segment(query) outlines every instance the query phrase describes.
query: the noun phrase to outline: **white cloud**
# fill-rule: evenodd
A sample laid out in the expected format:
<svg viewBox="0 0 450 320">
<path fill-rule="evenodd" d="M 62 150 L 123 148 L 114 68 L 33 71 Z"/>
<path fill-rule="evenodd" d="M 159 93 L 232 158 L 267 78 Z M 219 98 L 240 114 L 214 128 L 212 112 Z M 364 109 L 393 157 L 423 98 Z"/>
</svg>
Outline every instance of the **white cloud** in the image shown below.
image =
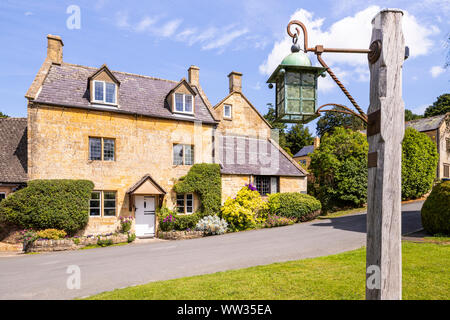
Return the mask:
<svg viewBox="0 0 450 320">
<path fill-rule="evenodd" d="M 202 47 L 203 50 L 207 50 L 219 48 L 223 47 L 227 45 L 235 39 L 247 33 L 248 33 L 248 29 L 244 28 L 246 29 L 237 30 L 230 32 L 228 32 L 224 34 L 215 40 L 203 46 Z"/>
<path fill-rule="evenodd" d="M 318 44 L 322 44 L 326 47 L 343 48 L 368 48 L 371 39 L 372 29 L 371 21 L 376 14 L 380 11 L 380 7 L 376 6 L 370 6 L 365 9 L 358 12 L 354 16 L 349 16 L 335 22 L 327 29 L 323 28 L 325 19 L 323 18 L 315 17 L 313 13 L 303 9 L 298 10 L 292 15 L 290 20 L 299 20 L 303 22 L 307 28 L 308 32 L 308 46 L 312 47 Z M 410 49 L 410 59 L 421 55 L 425 55 L 432 49 L 433 43 L 430 37 L 440 32 L 436 26 L 419 24 L 416 18 L 407 12 L 404 12 L 403 23 L 403 30 L 406 44 Z M 269 75 L 276 67 L 286 55 L 290 53 L 290 48 L 292 44 L 292 39 L 286 34 L 284 38 L 276 42 L 271 52 L 265 61 L 260 65 L 259 69 L 262 74 Z M 359 54 L 329 53 L 324 56 L 324 60 L 331 66 L 338 64 L 349 66 L 353 68 L 367 66 L 367 55 Z M 361 81 L 367 81 L 367 74 L 356 76 Z M 301 37 L 298 42 L 303 46 L 303 40 Z"/>
<path fill-rule="evenodd" d="M 144 17 L 135 27 L 135 30 L 139 32 L 142 32 L 148 30 L 149 27 L 155 23 L 157 19 L 148 17 Z"/>
<path fill-rule="evenodd" d="M 25 16 L 29 16 L 33 15 L 33 12 L 29 11 L 28 11 L 24 13 Z"/>
<path fill-rule="evenodd" d="M 131 25 L 129 24 L 128 19 L 128 13 L 123 11 L 120 11 L 116 13 L 116 26 L 122 29 L 127 28 Z"/>
<path fill-rule="evenodd" d="M 182 20 L 180 19 L 174 19 L 176 20 L 172 20 L 166 23 L 158 30 L 157 29 L 158 34 L 159 34 L 164 37 L 168 37 L 173 35 L 182 22 Z"/>
<path fill-rule="evenodd" d="M 440 75 L 445 72 L 445 69 L 443 67 L 439 66 L 433 66 L 430 70 L 430 72 L 433 78 L 435 78 L 439 76 Z"/>
</svg>

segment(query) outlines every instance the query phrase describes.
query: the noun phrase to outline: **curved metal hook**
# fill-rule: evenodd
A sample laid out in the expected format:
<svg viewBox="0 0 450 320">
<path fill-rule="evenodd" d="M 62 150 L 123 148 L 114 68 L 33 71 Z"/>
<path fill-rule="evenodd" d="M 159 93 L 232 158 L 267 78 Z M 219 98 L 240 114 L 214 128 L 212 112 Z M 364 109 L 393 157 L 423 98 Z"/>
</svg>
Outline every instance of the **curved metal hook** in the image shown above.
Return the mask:
<svg viewBox="0 0 450 320">
<path fill-rule="evenodd" d="M 292 25 L 296 25 L 300 26 L 303 32 L 304 40 L 304 52 L 306 52 L 308 48 L 308 39 L 307 30 L 304 24 L 301 22 L 297 20 L 291 20 L 287 26 L 287 31 L 288 35 L 294 39 L 296 38 L 298 39 L 300 35 L 300 29 L 297 27 L 295 28 L 296 32 L 295 34 L 291 32 L 291 27 Z M 297 41 L 295 40 L 294 40 L 295 42 Z"/>
<path fill-rule="evenodd" d="M 349 114 L 355 116 L 359 118 L 365 123 L 367 124 L 367 118 L 360 114 L 358 114 L 349 108 L 343 105 L 334 103 L 328 103 L 321 106 L 317 109 L 316 113 L 320 115 L 321 112 L 333 112 Z M 345 110 L 338 110 L 334 109 L 330 110 L 323 110 L 321 109 L 327 106 L 331 106 L 338 107 L 343 109 Z"/>
</svg>

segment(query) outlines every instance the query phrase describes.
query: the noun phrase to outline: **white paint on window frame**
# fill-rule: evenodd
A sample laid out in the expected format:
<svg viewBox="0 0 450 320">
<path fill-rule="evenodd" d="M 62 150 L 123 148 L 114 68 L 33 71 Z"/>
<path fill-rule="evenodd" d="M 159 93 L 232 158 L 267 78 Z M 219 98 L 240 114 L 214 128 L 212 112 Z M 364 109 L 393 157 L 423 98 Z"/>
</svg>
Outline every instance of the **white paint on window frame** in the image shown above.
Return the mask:
<svg viewBox="0 0 450 320">
<path fill-rule="evenodd" d="M 91 90 L 92 90 L 91 94 L 92 94 L 91 98 L 91 103 L 98 103 L 104 105 L 117 107 L 118 105 L 117 101 L 118 99 L 118 87 L 116 83 L 98 80 L 93 80 L 92 82 L 92 86 Z M 109 102 L 106 101 L 106 89 L 107 83 L 109 84 L 113 84 L 114 86 L 115 93 L 114 97 L 115 101 L 113 103 Z M 103 100 L 97 100 L 95 94 L 95 89 L 96 83 L 102 83 L 103 87 Z"/>
<path fill-rule="evenodd" d="M 224 104 L 223 109 L 223 117 L 226 119 L 231 119 L 232 117 L 232 105 L 226 104 Z M 228 109 L 228 113 L 227 111 Z"/>
<path fill-rule="evenodd" d="M 172 109 L 173 113 L 185 114 L 188 115 L 194 115 L 195 98 L 194 96 L 189 94 L 179 93 L 175 92 L 172 96 L 172 102 L 173 107 Z M 177 110 L 176 105 L 176 95 L 181 95 L 183 98 L 183 110 L 181 111 Z M 191 96 L 191 107 L 192 111 L 190 112 L 186 111 L 186 96 Z"/>
</svg>

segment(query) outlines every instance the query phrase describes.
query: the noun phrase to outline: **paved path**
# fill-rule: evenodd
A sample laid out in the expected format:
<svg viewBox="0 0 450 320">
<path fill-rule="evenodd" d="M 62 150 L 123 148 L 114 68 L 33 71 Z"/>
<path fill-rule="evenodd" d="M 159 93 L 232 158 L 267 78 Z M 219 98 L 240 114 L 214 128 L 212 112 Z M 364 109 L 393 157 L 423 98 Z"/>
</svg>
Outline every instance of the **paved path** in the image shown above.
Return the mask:
<svg viewBox="0 0 450 320">
<path fill-rule="evenodd" d="M 365 245 L 366 214 L 358 214 L 325 220 L 320 220 L 284 227 L 243 232 L 189 240 L 160 242 L 84 250 L 4 257 L 0 258 L 0 299 L 67 299 L 86 296 L 114 289 L 155 281 L 216 272 L 284 261 L 328 255 L 359 248 Z M 420 217 L 421 202 L 403 205 L 402 226 L 403 233 L 411 232 L 421 228 Z M 65 286 L 68 276 L 66 272 L 69 265 L 78 265 L 81 271 L 81 289 L 70 290 Z"/>
</svg>

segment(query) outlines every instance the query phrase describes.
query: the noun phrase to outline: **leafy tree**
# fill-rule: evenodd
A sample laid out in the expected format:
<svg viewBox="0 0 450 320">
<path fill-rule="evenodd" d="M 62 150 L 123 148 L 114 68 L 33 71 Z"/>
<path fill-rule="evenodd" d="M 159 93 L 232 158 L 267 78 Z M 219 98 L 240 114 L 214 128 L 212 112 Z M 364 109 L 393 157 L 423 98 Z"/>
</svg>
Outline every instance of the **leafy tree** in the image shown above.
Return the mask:
<svg viewBox="0 0 450 320">
<path fill-rule="evenodd" d="M 5 114 L 3 114 L 0 110 L 0 118 L 8 118 L 9 116 Z"/>
<path fill-rule="evenodd" d="M 447 114 L 445 113 L 450 112 L 450 94 L 446 93 L 441 95 L 440 95 L 434 103 L 425 110 L 424 116 L 426 117 L 430 117 L 438 115 Z"/>
<path fill-rule="evenodd" d="M 308 127 L 303 127 L 303 125 L 297 123 L 290 128 L 286 136 L 287 145 L 293 154 L 297 153 L 299 150 L 305 146 L 313 144 L 313 138 L 309 131 Z"/>
<path fill-rule="evenodd" d="M 361 133 L 340 127 L 335 127 L 331 133 L 325 133 L 322 138 L 320 147 L 313 152 L 311 156 L 311 163 L 309 169 L 313 175 L 312 188 L 311 192 L 321 201 L 324 213 L 334 207 L 362 206 L 366 202 L 367 196 L 367 161 L 368 145 L 366 137 Z"/>
<path fill-rule="evenodd" d="M 431 234 L 441 234 L 450 236 L 450 181 L 444 181 L 434 187 L 430 194 L 423 205 L 421 212 L 422 225 L 427 232 Z"/>
<path fill-rule="evenodd" d="M 414 199 L 422 196 L 431 190 L 436 174 L 436 170 L 439 157 L 435 143 L 425 134 L 419 132 L 413 128 L 410 127 L 405 130 L 405 135 L 402 144 L 402 199 Z"/>
<path fill-rule="evenodd" d="M 288 145 L 286 140 L 286 136 L 287 124 L 279 122 L 276 122 L 275 109 L 272 104 L 268 104 L 269 106 L 268 112 L 264 115 L 264 118 L 270 123 L 273 128 L 274 129 L 278 130 L 278 143 L 286 152 L 292 156 L 292 153 Z M 275 138 L 274 136 L 271 138 Z"/>
<path fill-rule="evenodd" d="M 318 121 L 316 127 L 316 131 L 317 135 L 321 137 L 326 133 L 331 133 L 337 127 L 342 127 L 351 129 L 355 131 L 365 129 L 365 124 L 362 120 L 355 116 L 343 113 L 333 112 L 326 112 Z M 334 107 L 333 110 L 342 110 L 342 108 Z"/>
<path fill-rule="evenodd" d="M 405 109 L 405 121 L 409 121 L 423 118 L 423 116 L 421 115 L 414 114 L 411 110 L 407 109 Z"/>
</svg>

